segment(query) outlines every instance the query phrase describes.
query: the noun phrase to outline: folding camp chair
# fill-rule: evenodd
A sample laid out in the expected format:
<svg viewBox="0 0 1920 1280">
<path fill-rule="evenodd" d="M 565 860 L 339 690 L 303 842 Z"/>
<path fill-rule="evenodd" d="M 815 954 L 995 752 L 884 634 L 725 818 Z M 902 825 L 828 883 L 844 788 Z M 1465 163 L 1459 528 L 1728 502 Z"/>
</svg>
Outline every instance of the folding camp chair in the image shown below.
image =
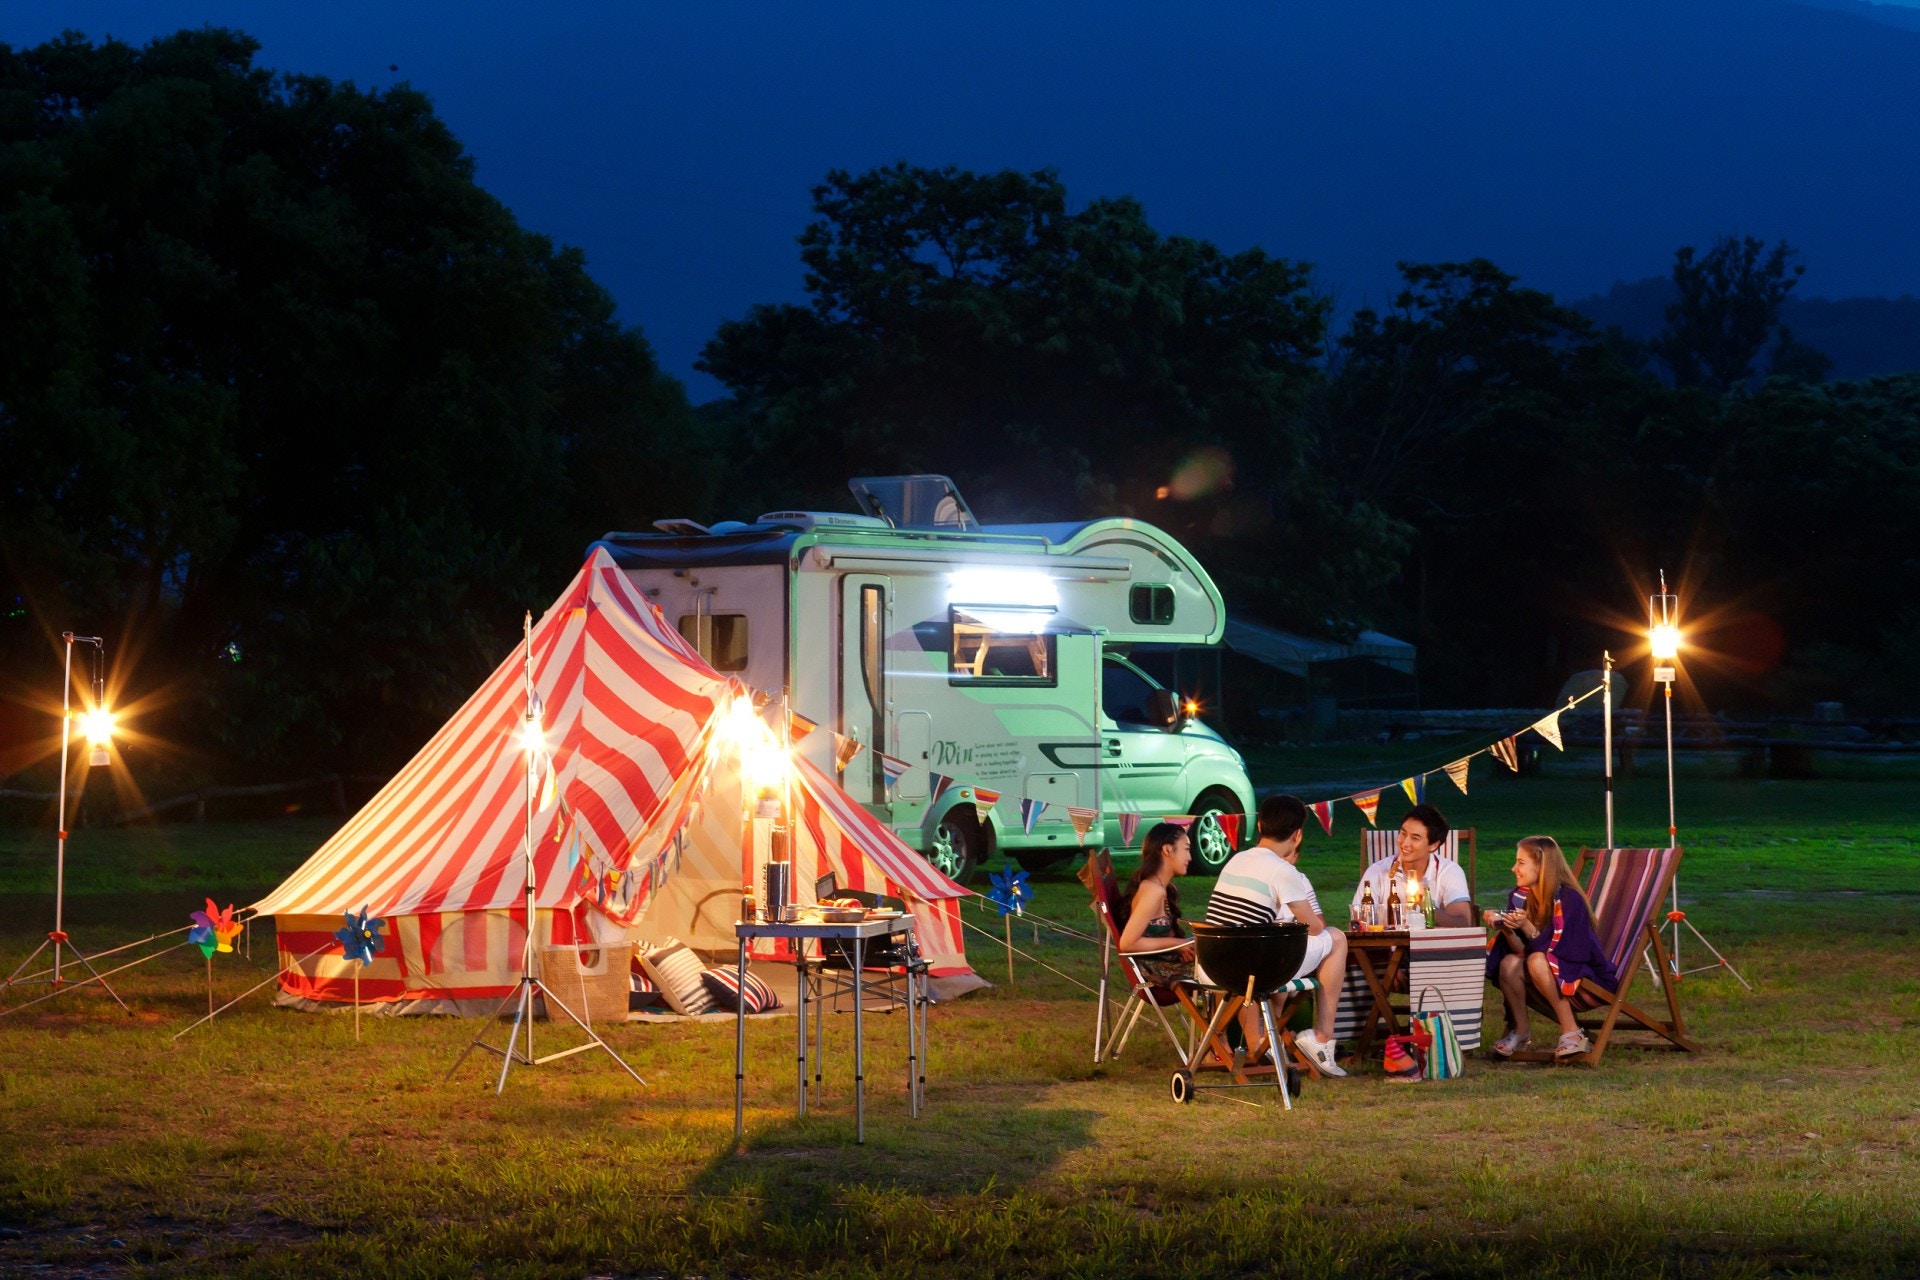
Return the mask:
<svg viewBox="0 0 1920 1280">
<path fill-rule="evenodd" d="M 1655 972 L 1666 973 L 1666 955 L 1658 928 L 1664 917 L 1661 904 L 1682 859 L 1681 848 L 1659 848 L 1582 850 L 1579 868 L 1593 867 L 1593 875 L 1586 888 L 1596 932 L 1612 963 L 1619 984 L 1615 991 L 1584 978 L 1571 1000 L 1578 1024 L 1592 1037 L 1592 1050 L 1575 1058 L 1558 1059 L 1548 1050 L 1524 1050 L 1511 1056 L 1516 1061 L 1578 1061 L 1597 1067 L 1615 1031 L 1644 1031 L 1690 1053 L 1700 1046 L 1687 1036 L 1675 981 L 1662 982 L 1669 1017 L 1663 1020 L 1626 1000 L 1628 993 L 1649 950 Z M 1529 985 L 1529 1005 L 1551 1015 L 1546 1000 Z"/>
<path fill-rule="evenodd" d="M 1476 868 L 1477 855 L 1476 829 L 1471 827 L 1463 830 L 1451 830 L 1435 851 L 1434 855 L 1464 866 L 1471 899 L 1477 895 Z M 1398 829 L 1368 829 L 1361 832 L 1361 852 L 1360 871 L 1363 877 L 1369 867 L 1382 858 L 1397 853 Z M 1466 862 L 1461 862 L 1460 851 L 1463 841 L 1466 848 Z"/>
<path fill-rule="evenodd" d="M 870 940 L 864 947 L 863 966 L 855 973 L 852 948 L 838 941 L 822 942 L 820 954 L 803 958 L 800 979 L 807 984 L 807 999 L 814 1013 L 813 1055 L 816 1087 L 822 1083 L 827 1012 L 852 1012 L 852 1005 L 845 1002 L 858 982 L 865 1012 L 885 1014 L 905 1008 L 911 1018 L 917 1015 L 916 999 L 926 1000 L 926 977 L 929 965 L 913 934 Z M 832 874 L 817 881 L 815 899 L 836 896 L 855 899 L 868 908 L 906 909 L 902 899 L 867 892 L 836 889 Z"/>
<path fill-rule="evenodd" d="M 1119 917 L 1119 889 L 1108 850 L 1092 850 L 1080 876 L 1092 894 L 1092 910 L 1102 923 L 1102 949 L 1094 1046 L 1094 1063 L 1119 1057 L 1140 1017 L 1150 1009 L 1161 1025 L 1175 1054 L 1185 1060 L 1191 1046 L 1182 1044 L 1164 1010 L 1179 999 L 1172 988 L 1149 981 L 1139 963 L 1143 953 L 1121 953 L 1118 948 L 1122 927 Z M 1110 980 L 1116 958 L 1130 990 L 1109 1029 L 1106 1019 L 1110 1000 Z"/>
</svg>

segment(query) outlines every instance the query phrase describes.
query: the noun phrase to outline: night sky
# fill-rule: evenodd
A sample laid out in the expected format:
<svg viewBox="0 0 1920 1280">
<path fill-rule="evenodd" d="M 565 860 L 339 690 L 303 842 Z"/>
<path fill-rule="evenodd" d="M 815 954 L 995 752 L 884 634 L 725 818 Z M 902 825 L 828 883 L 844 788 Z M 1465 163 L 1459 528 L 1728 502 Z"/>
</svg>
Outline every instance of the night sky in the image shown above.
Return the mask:
<svg viewBox="0 0 1920 1280">
<path fill-rule="evenodd" d="M 1058 167 L 1075 201 L 1131 193 L 1160 230 L 1309 261 L 1343 308 L 1388 297 L 1395 260 L 1482 256 L 1568 299 L 1665 272 L 1675 246 L 1735 232 L 1791 239 L 1809 263 L 1804 292 L 1829 296 L 1920 293 L 1920 165 L 1920 32 L 1777 0 L 1631 0 L 1605 5 L 1529 0 L 1185 7 L 1136 4 L 858 5 L 417 4 L 252 5 L 211 0 L 0 4 L 0 41 L 33 45 L 65 28 L 139 43 L 180 26 L 232 25 L 262 40 L 261 64 L 378 86 L 404 81 L 425 92 L 477 159 L 479 179 L 531 227 L 586 249 L 591 267 L 698 402 L 721 391 L 691 366 L 716 324 L 756 303 L 802 296 L 795 238 L 808 216 L 808 189 L 832 166 L 856 170 L 896 160 L 979 169 Z"/>
</svg>

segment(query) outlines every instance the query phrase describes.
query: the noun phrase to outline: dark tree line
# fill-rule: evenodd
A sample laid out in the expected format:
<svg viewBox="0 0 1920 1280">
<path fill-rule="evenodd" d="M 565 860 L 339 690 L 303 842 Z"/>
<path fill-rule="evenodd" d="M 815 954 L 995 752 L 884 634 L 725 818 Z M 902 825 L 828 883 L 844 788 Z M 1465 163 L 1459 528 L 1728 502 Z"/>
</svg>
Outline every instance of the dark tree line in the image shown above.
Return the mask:
<svg viewBox="0 0 1920 1280">
<path fill-rule="evenodd" d="M 15 700 L 0 775 L 45 726 L 19 708 L 44 687 L 62 625 L 122 637 L 129 695 L 155 695 L 150 726 L 210 769 L 386 768 L 414 747 L 511 643 L 521 606 L 548 598 L 594 535 L 667 515 L 744 518 L 771 507 L 845 507 L 847 476 L 909 469 L 950 472 L 989 520 L 1136 514 L 1191 542 L 1240 612 L 1314 633 L 1377 625 L 1420 643 L 1429 700 L 1536 704 L 1608 644 L 1655 566 L 1682 574 L 1701 614 L 1719 612 L 1730 660 L 1704 674 L 1716 698 L 1913 706 L 1920 578 L 1920 377 L 1824 384 L 1822 362 L 1778 323 L 1799 268 L 1789 247 L 1736 238 L 1677 254 L 1666 333 L 1644 345 L 1607 332 L 1486 262 L 1407 264 L 1392 303 L 1337 320 L 1303 263 L 1159 233 L 1130 198 L 1074 205 L 1056 174 L 895 167 L 827 175 L 799 244 L 809 302 L 759 308 L 718 330 L 702 362 L 733 394 L 695 413 L 573 251 L 527 232 L 472 180 L 472 164 L 422 96 L 263 71 L 246 36 L 205 29 L 134 47 L 69 38 L 0 54 L 0 647 Z"/>
</svg>

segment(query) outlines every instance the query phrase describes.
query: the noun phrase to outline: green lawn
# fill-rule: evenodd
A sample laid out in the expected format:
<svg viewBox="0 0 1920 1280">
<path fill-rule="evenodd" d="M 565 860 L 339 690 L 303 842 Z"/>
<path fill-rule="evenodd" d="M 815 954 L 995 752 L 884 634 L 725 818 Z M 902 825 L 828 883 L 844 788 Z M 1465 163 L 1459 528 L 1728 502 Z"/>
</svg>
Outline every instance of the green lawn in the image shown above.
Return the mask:
<svg viewBox="0 0 1920 1280">
<path fill-rule="evenodd" d="M 777 1019 L 751 1027 L 748 1142 L 731 1149 L 731 1026 L 617 1026 L 609 1037 L 651 1083 L 643 1090 L 587 1057 L 519 1073 L 499 1100 L 476 1062 L 449 1085 L 440 1078 L 475 1028 L 445 1020 L 368 1021 L 356 1047 L 349 1018 L 276 1012 L 262 995 L 176 1045 L 169 1036 L 206 1008 L 205 971 L 196 953 L 177 953 L 124 976 L 134 1018 L 85 993 L 0 1021 L 0 1274 L 335 1275 L 1432 1275 L 1912 1275 L 1920 1262 L 1920 1068 L 1913 1053 L 1920 899 L 1912 779 L 1852 776 L 1805 783 L 1681 779 L 1686 906 L 1757 988 L 1706 975 L 1684 986 L 1702 1055 L 1615 1049 L 1600 1070 L 1473 1065 L 1459 1083 L 1402 1087 L 1372 1076 L 1311 1086 L 1292 1115 L 1211 1096 L 1182 1109 L 1166 1098 L 1170 1053 L 1142 1033 L 1119 1065 L 1091 1066 L 1092 1001 L 1074 982 L 1021 961 L 1008 988 L 1003 953 L 971 934 L 975 965 L 1000 987 L 934 1011 L 931 1110 L 917 1123 L 905 1117 L 898 1019 L 876 1019 L 871 1034 L 868 1144 L 854 1147 L 845 1059 L 818 1115 L 791 1115 L 792 1023 Z M 325 821 L 78 831 L 70 847 L 69 929 L 96 947 L 177 926 L 204 895 L 243 901 L 297 864 L 328 832 Z M 1573 757 L 1544 779 L 1481 780 L 1462 798 L 1437 776 L 1436 798 L 1479 835 L 1481 897 L 1498 894 L 1517 837 L 1544 830 L 1572 849 L 1601 837 L 1598 784 Z M 50 924 L 51 833 L 0 829 L 1 960 L 8 971 Z M 1356 880 L 1358 811 L 1343 807 L 1332 840 L 1313 832 L 1303 865 L 1332 902 Z M 1666 827 L 1664 781 L 1642 775 L 1620 788 L 1620 841 L 1652 844 Z M 1091 947 L 1024 923 L 1015 941 L 1079 982 L 1095 971 Z M 1084 893 L 1064 868 L 1041 879 L 1037 916 L 1085 929 Z M 264 938 L 252 959 L 220 957 L 214 981 L 229 996 L 270 972 Z M 1311 753 L 1257 760 L 1261 773 L 1315 798 Z M 1321 778 L 1351 777 L 1360 760 L 1333 762 Z"/>
</svg>

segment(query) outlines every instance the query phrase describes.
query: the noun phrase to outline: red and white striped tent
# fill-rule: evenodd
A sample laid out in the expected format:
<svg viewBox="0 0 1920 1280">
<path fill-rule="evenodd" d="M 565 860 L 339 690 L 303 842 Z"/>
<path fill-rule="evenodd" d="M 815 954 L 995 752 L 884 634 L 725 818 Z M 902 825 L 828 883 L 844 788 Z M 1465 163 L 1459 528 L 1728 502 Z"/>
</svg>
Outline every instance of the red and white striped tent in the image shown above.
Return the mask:
<svg viewBox="0 0 1920 1280">
<path fill-rule="evenodd" d="M 763 752 L 778 741 L 760 718 L 745 712 L 747 692 L 714 671 L 599 548 L 531 631 L 532 670 L 552 771 L 551 782 L 538 786 L 532 841 L 537 874 L 536 941 L 543 946 L 676 935 L 696 947 L 728 947 L 752 853 L 741 753 Z M 361 1002 L 398 1002 L 423 1011 L 482 1012 L 517 982 L 527 926 L 524 909 L 526 760 L 519 735 L 525 710 L 522 653 L 517 647 L 458 712 L 358 814 L 252 910 L 275 918 L 285 1000 L 352 1001 L 355 970 L 332 937 L 347 912 L 366 908 L 386 921 L 386 949 L 358 975 Z M 883 889 L 908 901 L 936 975 L 970 976 L 960 938 L 958 900 L 967 892 L 938 872 L 810 764 L 775 748 L 793 809 L 795 880 L 803 895 L 830 868 L 843 888 Z"/>
</svg>

